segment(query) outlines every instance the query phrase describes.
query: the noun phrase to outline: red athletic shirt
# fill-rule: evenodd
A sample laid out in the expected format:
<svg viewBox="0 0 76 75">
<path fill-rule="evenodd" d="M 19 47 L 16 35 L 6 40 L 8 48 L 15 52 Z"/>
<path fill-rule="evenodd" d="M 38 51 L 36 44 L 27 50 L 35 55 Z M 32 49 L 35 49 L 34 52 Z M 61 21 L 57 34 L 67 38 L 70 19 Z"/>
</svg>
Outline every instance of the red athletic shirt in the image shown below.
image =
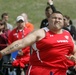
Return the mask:
<svg viewBox="0 0 76 75">
<path fill-rule="evenodd" d="M 49 30 L 48 28 L 44 28 L 44 29 L 46 32 L 46 36 L 41 40 L 37 42 L 32 45 L 33 51 L 33 52 L 30 59 L 30 64 L 34 66 L 44 66 L 50 68 L 50 67 L 54 67 L 57 68 L 55 67 L 60 68 L 68 68 L 69 66 L 73 66 L 74 64 L 75 63 L 71 61 L 66 58 L 65 55 L 70 55 L 72 53 L 74 46 L 74 44 L 73 44 L 71 36 L 69 32 L 65 30 L 64 29 L 62 34 L 56 34 L 50 31 Z"/>
<path fill-rule="evenodd" d="M 21 56 L 17 56 L 15 61 L 13 61 L 13 66 L 18 66 L 19 65 L 21 67 L 25 67 L 25 65 L 29 63 L 30 55 L 30 47 L 26 47 L 22 49 L 22 50 L 24 54 Z M 8 39 L 9 43 L 10 44 L 17 40 L 21 39 L 27 36 L 30 32 L 30 30 L 29 29 L 25 27 L 23 30 L 17 30 L 17 28 L 16 28 L 10 32 Z"/>
</svg>

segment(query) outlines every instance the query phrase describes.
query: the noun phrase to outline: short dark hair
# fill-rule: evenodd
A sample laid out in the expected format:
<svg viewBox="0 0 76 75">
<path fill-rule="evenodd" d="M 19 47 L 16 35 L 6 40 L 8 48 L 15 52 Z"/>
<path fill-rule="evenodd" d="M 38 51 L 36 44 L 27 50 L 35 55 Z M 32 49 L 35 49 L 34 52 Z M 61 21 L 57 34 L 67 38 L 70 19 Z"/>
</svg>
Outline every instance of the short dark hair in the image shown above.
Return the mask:
<svg viewBox="0 0 76 75">
<path fill-rule="evenodd" d="M 64 15 L 59 11 L 54 11 L 53 13 L 52 11 L 52 15 L 54 13 L 58 13 Z"/>
<path fill-rule="evenodd" d="M 69 21 L 70 19 L 70 17 L 68 15 L 64 15 L 64 17 L 68 19 Z"/>
<path fill-rule="evenodd" d="M 47 10 L 51 8 L 50 6 L 47 6 L 45 10 L 45 11 L 49 11 Z"/>
<path fill-rule="evenodd" d="M 4 16 L 8 16 L 8 13 L 3 13 L 1 16 L 2 19 Z"/>
<path fill-rule="evenodd" d="M 73 23 L 71 19 L 70 20 L 70 16 L 66 15 L 64 15 L 65 18 L 69 20 L 69 24 L 72 25 L 73 25 Z"/>
</svg>

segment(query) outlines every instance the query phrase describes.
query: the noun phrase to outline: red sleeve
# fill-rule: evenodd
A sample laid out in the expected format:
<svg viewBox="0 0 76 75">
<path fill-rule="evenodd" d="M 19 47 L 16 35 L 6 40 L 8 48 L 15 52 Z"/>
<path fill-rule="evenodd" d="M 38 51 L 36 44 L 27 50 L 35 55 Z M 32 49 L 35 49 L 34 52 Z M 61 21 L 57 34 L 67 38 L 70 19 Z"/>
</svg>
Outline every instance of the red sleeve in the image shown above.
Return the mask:
<svg viewBox="0 0 76 75">
<path fill-rule="evenodd" d="M 14 32 L 11 31 L 8 37 L 8 44 L 11 44 L 13 42 L 13 38 L 12 33 Z"/>
</svg>

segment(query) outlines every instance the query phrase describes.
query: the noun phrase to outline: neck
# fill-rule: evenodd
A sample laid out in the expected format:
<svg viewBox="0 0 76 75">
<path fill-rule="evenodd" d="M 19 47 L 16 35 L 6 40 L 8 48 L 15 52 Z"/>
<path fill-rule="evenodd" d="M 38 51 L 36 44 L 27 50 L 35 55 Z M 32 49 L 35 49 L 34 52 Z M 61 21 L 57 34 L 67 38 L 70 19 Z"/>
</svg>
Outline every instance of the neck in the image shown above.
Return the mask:
<svg viewBox="0 0 76 75">
<path fill-rule="evenodd" d="M 17 30 L 23 30 L 25 28 L 23 27 L 17 27 Z"/>
<path fill-rule="evenodd" d="M 53 33 L 60 34 L 63 32 L 63 29 L 59 29 L 61 30 L 49 30 L 52 31 Z"/>
</svg>

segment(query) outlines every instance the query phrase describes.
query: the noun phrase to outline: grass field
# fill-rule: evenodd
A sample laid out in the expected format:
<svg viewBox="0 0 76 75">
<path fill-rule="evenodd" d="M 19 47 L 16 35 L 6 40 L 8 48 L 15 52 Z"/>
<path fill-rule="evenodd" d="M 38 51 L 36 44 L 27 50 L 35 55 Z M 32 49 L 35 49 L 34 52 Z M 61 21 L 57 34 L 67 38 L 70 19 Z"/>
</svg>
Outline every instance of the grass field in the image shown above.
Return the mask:
<svg viewBox="0 0 76 75">
<path fill-rule="evenodd" d="M 41 20 L 45 18 L 45 14 L 44 11 L 47 5 L 47 0 L 0 0 L 0 15 L 5 12 L 9 13 L 9 21 L 14 27 L 15 25 L 16 17 L 21 14 L 21 13 L 26 12 L 29 18 L 29 21 L 34 24 L 35 28 L 38 28 L 40 25 Z M 54 0 L 54 4 L 57 9 L 58 10 L 62 11 L 63 14 L 66 14 L 72 18 L 70 19 L 75 19 L 76 17 L 76 0 Z"/>
</svg>

